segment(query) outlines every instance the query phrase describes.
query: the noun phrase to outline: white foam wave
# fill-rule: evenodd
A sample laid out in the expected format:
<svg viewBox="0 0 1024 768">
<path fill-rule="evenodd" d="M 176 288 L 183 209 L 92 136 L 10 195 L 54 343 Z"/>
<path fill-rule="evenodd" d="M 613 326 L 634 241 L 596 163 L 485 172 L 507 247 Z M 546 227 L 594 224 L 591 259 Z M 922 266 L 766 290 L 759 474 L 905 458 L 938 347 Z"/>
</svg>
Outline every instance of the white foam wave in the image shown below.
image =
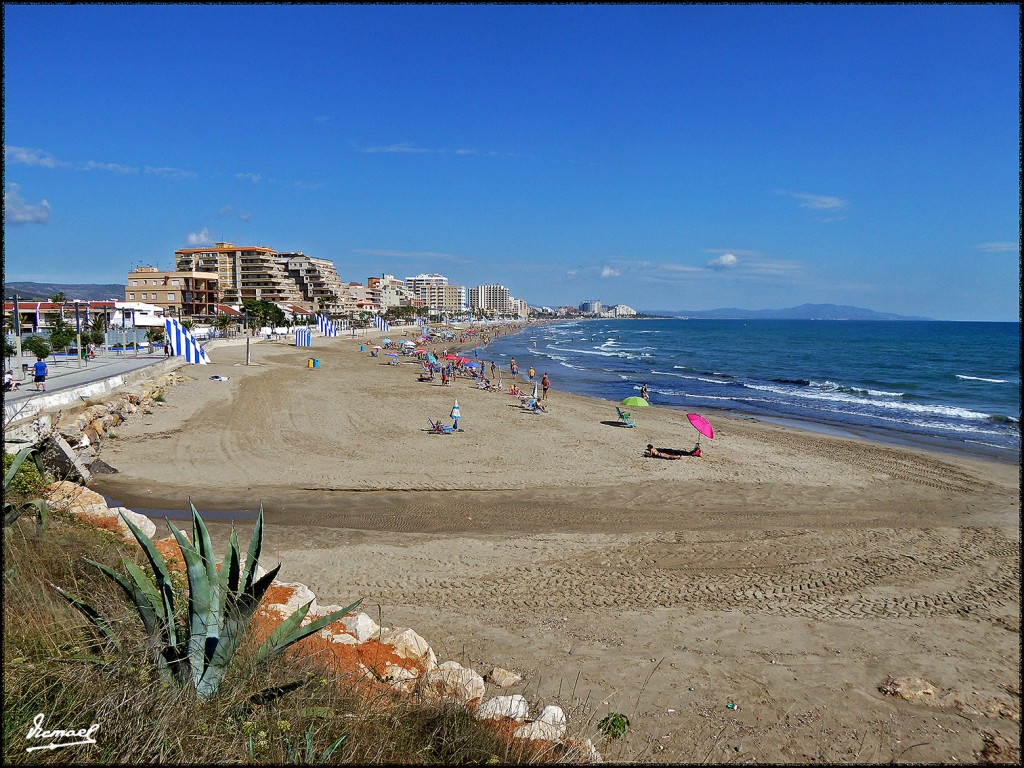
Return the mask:
<svg viewBox="0 0 1024 768">
<path fill-rule="evenodd" d="M 924 414 L 949 418 L 976 421 L 989 419 L 988 414 L 953 406 L 920 404 L 879 398 L 871 399 L 852 395 L 839 390 L 824 390 L 811 387 L 799 388 L 754 384 L 747 383 L 745 387 L 756 390 L 771 392 L 785 397 L 826 402 L 840 402 L 850 405 L 874 408 L 910 414 Z"/>
<path fill-rule="evenodd" d="M 956 374 L 956 378 L 964 380 L 977 381 L 989 383 L 1009 383 L 1009 381 L 1005 379 L 997 379 Z"/>
</svg>

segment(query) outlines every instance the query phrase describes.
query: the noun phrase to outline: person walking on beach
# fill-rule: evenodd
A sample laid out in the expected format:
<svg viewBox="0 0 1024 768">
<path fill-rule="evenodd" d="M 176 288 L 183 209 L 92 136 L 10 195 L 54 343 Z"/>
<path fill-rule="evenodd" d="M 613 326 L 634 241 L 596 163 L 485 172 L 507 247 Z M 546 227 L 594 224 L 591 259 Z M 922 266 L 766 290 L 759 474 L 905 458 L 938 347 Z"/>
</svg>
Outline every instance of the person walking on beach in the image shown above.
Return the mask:
<svg viewBox="0 0 1024 768">
<path fill-rule="evenodd" d="M 529 382 L 534 382 L 535 372 L 536 374 L 535 369 L 531 366 L 528 371 L 528 378 Z"/>
<path fill-rule="evenodd" d="M 542 400 L 546 400 L 548 396 L 548 392 L 550 385 L 550 380 L 547 372 L 545 372 L 542 378 L 541 383 L 543 389 Z"/>
<path fill-rule="evenodd" d="M 170 354 L 170 347 L 169 340 L 165 340 L 163 349 L 165 358 L 169 358 Z"/>
<path fill-rule="evenodd" d="M 492 360 L 490 364 L 490 368 L 491 378 L 493 381 L 496 377 L 496 366 L 493 360 Z"/>
<path fill-rule="evenodd" d="M 518 369 L 514 356 L 510 362 L 510 371 L 513 379 L 515 379 Z"/>
<path fill-rule="evenodd" d="M 641 388 L 640 392 L 640 396 L 649 402 L 648 388 L 646 383 L 644 383 Z"/>
<path fill-rule="evenodd" d="M 36 363 L 33 365 L 33 369 L 35 388 L 36 391 L 46 391 L 46 386 L 45 382 L 48 371 L 47 366 L 43 358 L 38 358 Z"/>
</svg>

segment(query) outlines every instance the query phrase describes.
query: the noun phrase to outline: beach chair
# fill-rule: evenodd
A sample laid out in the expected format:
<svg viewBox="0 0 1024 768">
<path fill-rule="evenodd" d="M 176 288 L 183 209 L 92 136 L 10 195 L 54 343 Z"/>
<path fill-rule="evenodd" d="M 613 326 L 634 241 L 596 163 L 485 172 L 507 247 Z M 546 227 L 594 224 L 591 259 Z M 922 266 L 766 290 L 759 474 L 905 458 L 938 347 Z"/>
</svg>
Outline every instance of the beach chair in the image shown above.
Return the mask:
<svg viewBox="0 0 1024 768">
<path fill-rule="evenodd" d="M 454 431 L 452 427 L 442 424 L 439 419 L 436 423 L 428 419 L 428 422 L 431 426 L 431 432 L 437 434 L 453 434 Z"/>
<path fill-rule="evenodd" d="M 636 427 L 636 425 L 632 418 L 631 414 L 623 411 L 617 407 L 616 410 L 618 414 L 620 421 L 628 427 Z"/>
</svg>

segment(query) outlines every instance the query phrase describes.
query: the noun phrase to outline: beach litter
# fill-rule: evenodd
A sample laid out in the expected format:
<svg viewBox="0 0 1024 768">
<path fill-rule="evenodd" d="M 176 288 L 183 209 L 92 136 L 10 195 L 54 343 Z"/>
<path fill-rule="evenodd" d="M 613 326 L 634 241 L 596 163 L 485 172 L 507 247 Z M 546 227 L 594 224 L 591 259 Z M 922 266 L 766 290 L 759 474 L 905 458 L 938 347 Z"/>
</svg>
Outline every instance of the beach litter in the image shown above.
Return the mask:
<svg viewBox="0 0 1024 768">
<path fill-rule="evenodd" d="M 210 377 L 210 379 L 216 381 L 226 381 L 231 377 L 219 375 L 214 375 Z"/>
</svg>

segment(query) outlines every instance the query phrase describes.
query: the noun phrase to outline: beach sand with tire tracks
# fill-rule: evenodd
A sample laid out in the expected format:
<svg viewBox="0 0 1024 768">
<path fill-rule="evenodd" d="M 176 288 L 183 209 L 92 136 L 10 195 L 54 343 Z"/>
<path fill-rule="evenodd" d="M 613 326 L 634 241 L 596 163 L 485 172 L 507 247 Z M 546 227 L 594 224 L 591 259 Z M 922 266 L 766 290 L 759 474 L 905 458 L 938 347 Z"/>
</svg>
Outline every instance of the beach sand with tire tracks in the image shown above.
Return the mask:
<svg viewBox="0 0 1024 768">
<path fill-rule="evenodd" d="M 189 497 L 210 522 L 220 550 L 230 517 L 245 534 L 260 503 L 266 508 L 266 559 L 283 562 L 282 578 L 310 585 L 321 603 L 342 604 L 363 596 L 365 609 L 387 626 L 413 626 L 439 654 L 485 672 L 496 664 L 525 675 L 516 692 L 563 705 L 577 725 L 621 711 L 632 721 L 626 738 L 603 745 L 609 759 L 684 762 L 976 762 L 989 732 L 1018 744 L 1020 733 L 1020 466 L 809 432 L 726 413 L 704 413 L 715 426 L 715 441 L 702 440 L 703 457 L 670 461 L 642 457 L 645 445 L 690 449 L 697 435 L 682 411 L 654 406 L 633 411 L 637 428 L 619 427 L 613 403 L 561 393 L 555 370 L 547 415 L 529 413 L 507 394 L 477 390 L 464 378 L 448 387 L 417 381 L 417 364 L 391 366 L 358 350 L 362 340 L 317 338 L 311 350 L 276 342 L 253 343 L 250 367 L 240 346 L 216 349 L 212 365 L 184 369 L 192 379 L 165 392 L 166 403 L 135 415 L 103 443 L 101 457 L 120 472 L 96 478 L 92 487 L 125 506 L 140 510 L 186 510 Z M 889 677 L 922 678 L 938 692 L 905 702 L 878 690 Z M 456 397 L 462 413 L 459 434 L 430 435 L 428 419 L 447 418 Z"/>
</svg>

